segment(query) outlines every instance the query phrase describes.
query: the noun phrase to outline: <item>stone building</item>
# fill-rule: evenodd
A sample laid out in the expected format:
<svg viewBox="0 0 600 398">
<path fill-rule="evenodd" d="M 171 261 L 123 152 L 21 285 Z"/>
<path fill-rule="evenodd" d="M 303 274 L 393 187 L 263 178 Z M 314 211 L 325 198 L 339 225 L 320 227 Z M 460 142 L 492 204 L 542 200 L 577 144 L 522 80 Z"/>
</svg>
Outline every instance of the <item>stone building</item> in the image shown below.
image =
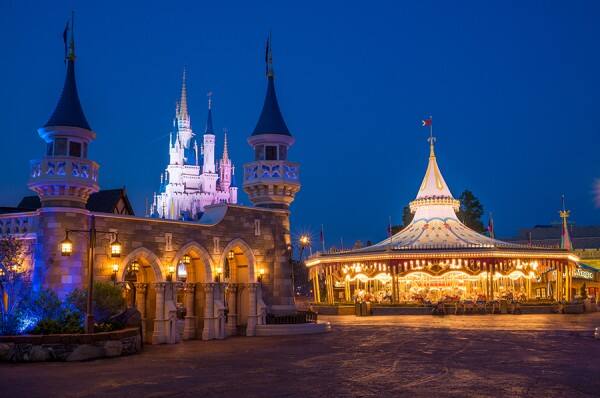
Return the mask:
<svg viewBox="0 0 600 398">
<path fill-rule="evenodd" d="M 273 69 L 270 54 L 268 60 L 267 93 L 258 124 L 248 141 L 255 150 L 256 160 L 245 165 L 244 187 L 255 207 L 247 207 L 226 203 L 206 205 L 199 220 L 190 221 L 140 217 L 134 215 L 124 192 L 107 194 L 99 186 L 99 164 L 88 157 L 88 150 L 96 137 L 83 112 L 76 85 L 74 44 L 71 37 L 64 87 L 56 108 L 47 123 L 37 131 L 46 144 L 45 156 L 32 162 L 28 186 L 38 195 L 23 201 L 19 208 L 4 208 L 0 218 L 0 233 L 14 235 L 27 243 L 28 251 L 26 263 L 32 270 L 34 287 L 52 288 L 62 297 L 75 288 L 87 286 L 90 276 L 95 280 L 114 281 L 123 285 L 130 305 L 135 305 L 142 314 L 145 341 L 153 343 L 173 343 L 182 339 L 214 339 L 236 334 L 254 335 L 257 324 L 263 323 L 266 313 L 289 313 L 295 311 L 290 264 L 291 249 L 289 207 L 300 187 L 298 164 L 288 162 L 287 155 L 293 139 L 281 115 L 275 93 Z M 72 255 L 61 255 L 60 244 L 66 241 L 72 242 Z M 120 256 L 114 257 L 110 245 L 118 240 L 122 248 Z"/>
</svg>

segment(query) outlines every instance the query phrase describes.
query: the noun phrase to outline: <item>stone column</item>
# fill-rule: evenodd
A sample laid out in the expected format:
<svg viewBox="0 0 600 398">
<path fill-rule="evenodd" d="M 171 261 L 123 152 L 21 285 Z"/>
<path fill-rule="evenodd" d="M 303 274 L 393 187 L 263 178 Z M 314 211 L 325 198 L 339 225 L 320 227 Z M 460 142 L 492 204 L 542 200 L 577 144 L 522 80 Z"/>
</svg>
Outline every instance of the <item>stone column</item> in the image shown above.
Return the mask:
<svg viewBox="0 0 600 398">
<path fill-rule="evenodd" d="M 146 326 L 147 317 L 146 316 L 146 296 L 148 284 L 144 283 L 138 282 L 134 283 L 136 295 L 135 300 L 136 308 L 140 313 L 141 319 L 142 333 L 143 339 L 145 339 L 147 327 Z"/>
<path fill-rule="evenodd" d="M 227 286 L 226 290 L 227 298 L 228 310 L 226 330 L 226 335 L 229 336 L 237 334 L 237 297 L 237 292 L 238 288 L 237 284 L 232 283 Z"/>
<path fill-rule="evenodd" d="M 185 283 L 184 285 L 186 314 L 184 323 L 183 338 L 185 340 L 192 339 L 196 337 L 196 321 L 194 305 L 195 297 L 195 289 L 196 285 L 193 283 Z"/>
<path fill-rule="evenodd" d="M 204 317 L 204 322 L 202 336 L 202 340 L 209 340 L 214 338 L 214 323 L 215 319 L 214 314 L 214 291 L 215 283 L 205 283 L 202 284 L 205 296 Z"/>
<path fill-rule="evenodd" d="M 257 297 L 256 295 L 257 283 L 250 283 L 246 285 L 248 289 L 249 308 L 248 315 L 246 335 L 249 336 L 255 336 L 257 321 L 258 314 L 257 313 Z"/>
<path fill-rule="evenodd" d="M 152 337 L 152 344 L 160 344 L 166 342 L 165 327 L 165 317 L 164 310 L 165 298 L 165 294 L 166 282 L 159 282 L 154 284 L 154 288 L 156 293 L 156 310 L 154 322 L 154 329 Z"/>
</svg>

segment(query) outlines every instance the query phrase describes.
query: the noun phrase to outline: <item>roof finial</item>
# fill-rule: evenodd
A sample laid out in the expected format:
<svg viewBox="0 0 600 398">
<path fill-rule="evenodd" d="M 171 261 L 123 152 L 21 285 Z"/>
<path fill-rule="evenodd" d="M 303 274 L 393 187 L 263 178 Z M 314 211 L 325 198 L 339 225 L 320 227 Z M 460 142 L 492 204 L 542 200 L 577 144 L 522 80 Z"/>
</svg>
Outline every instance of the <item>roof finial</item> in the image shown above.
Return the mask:
<svg viewBox="0 0 600 398">
<path fill-rule="evenodd" d="M 71 28 L 70 26 L 71 35 L 69 47 L 68 60 L 70 61 L 74 61 L 75 59 L 75 51 L 74 30 L 74 11 L 72 11 L 71 20 Z"/>
<path fill-rule="evenodd" d="M 212 91 L 210 91 L 207 93 L 208 101 L 208 109 L 211 110 L 212 106 L 212 95 L 213 95 Z"/>
<path fill-rule="evenodd" d="M 570 215 L 570 211 L 566 210 L 565 201 L 565 197 L 564 193 L 561 197 L 562 201 L 562 210 L 558 212 L 562 220 L 561 244 L 561 249 L 572 250 L 573 246 L 568 227 L 568 219 Z"/>
<path fill-rule="evenodd" d="M 430 117 L 427 119 L 422 120 L 422 126 L 425 127 L 429 127 L 430 131 L 428 141 L 430 145 L 430 157 L 435 157 L 434 149 L 434 145 L 437 138 L 433 136 L 432 120 L 432 116 L 428 116 Z"/>
<path fill-rule="evenodd" d="M 267 38 L 265 55 L 266 69 L 266 74 L 268 78 L 273 78 L 274 74 L 272 58 L 271 36 L 271 32 L 269 32 L 268 38 Z"/>
</svg>

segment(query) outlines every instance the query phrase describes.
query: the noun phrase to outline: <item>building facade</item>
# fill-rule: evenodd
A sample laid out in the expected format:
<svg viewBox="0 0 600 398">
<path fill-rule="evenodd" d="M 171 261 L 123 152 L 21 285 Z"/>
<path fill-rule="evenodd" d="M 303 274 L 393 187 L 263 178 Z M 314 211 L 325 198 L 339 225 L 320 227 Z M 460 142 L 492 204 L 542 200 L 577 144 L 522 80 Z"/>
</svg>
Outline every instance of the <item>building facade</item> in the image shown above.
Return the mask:
<svg viewBox="0 0 600 398">
<path fill-rule="evenodd" d="M 269 75 L 265 102 L 257 127 L 249 140 L 286 148 L 275 160 L 258 158 L 245 167 L 294 168 L 294 174 L 258 174 L 244 181 L 246 191 L 266 190 L 268 194 L 251 196 L 254 207 L 235 206 L 235 188 L 231 183 L 233 168 L 226 147 L 218 169 L 214 163 L 214 141 L 210 113 L 204 137 L 204 159 L 201 167 L 188 115 L 184 83 L 177 113 L 177 137 L 170 147 L 171 157 L 164 193 L 169 207 L 158 201 L 153 208 L 159 217 L 137 217 L 123 203 L 122 193 L 112 194 L 114 205 L 101 207 L 96 203 L 103 195 L 99 183 L 99 164 L 89 157 L 89 149 L 96 137 L 83 112 L 76 87 L 74 46 L 71 40 L 64 87 L 55 111 L 38 133 L 46 144 L 45 156 L 32 162 L 28 186 L 37 194 L 36 205 L 12 209 L 0 215 L 0 234 L 15 236 L 27 244 L 25 266 L 31 268 L 34 288 L 51 288 L 64 298 L 74 288 L 86 287 L 90 280 L 113 281 L 122 285 L 129 304 L 138 308 L 142 315 L 144 340 L 151 343 L 174 343 L 182 339 L 214 339 L 237 334 L 254 335 L 257 324 L 262 324 L 267 313 L 291 313 L 295 311 L 290 264 L 291 251 L 289 206 L 300 187 L 297 164 L 287 163 L 287 151 L 293 142 L 288 129 L 280 130 L 282 119 L 260 128 L 270 117 L 281 118 L 275 95 L 273 76 Z M 71 256 L 61 255 L 60 244 L 68 241 L 73 244 Z M 117 258 L 110 249 L 115 239 L 121 243 L 122 251 Z M 192 215 L 191 221 L 180 217 L 186 210 Z M 192 148 L 191 165 L 188 157 Z M 160 213 L 167 206 L 168 213 Z"/>
<path fill-rule="evenodd" d="M 199 146 L 191 126 L 191 119 L 188 111 L 186 75 L 184 70 L 182 82 L 181 96 L 176 106 L 176 115 L 173 122 L 174 133 L 169 133 L 169 163 L 164 172 L 160 177 L 159 193 L 154 193 L 150 213 L 153 217 L 176 220 L 195 220 L 199 219 L 207 206 L 219 203 L 237 203 L 237 188 L 232 178 L 235 171 L 233 163 L 228 154 L 227 134 L 224 134 L 224 147 L 222 156 L 219 162 L 215 162 L 215 152 L 216 136 L 213 128 L 212 111 L 212 94 L 209 93 L 207 121 L 202 140 Z"/>
</svg>

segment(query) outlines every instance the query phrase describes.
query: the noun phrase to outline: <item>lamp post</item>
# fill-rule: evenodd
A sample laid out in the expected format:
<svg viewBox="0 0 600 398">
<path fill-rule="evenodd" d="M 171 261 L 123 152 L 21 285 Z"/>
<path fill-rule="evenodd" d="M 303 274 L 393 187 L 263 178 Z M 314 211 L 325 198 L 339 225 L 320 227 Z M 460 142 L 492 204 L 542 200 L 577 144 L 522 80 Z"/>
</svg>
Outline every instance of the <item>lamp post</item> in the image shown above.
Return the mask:
<svg viewBox="0 0 600 398">
<path fill-rule="evenodd" d="M 302 262 L 303 251 L 304 251 L 306 247 L 310 247 L 311 242 L 310 240 L 310 236 L 305 234 L 300 236 L 299 241 L 300 250 L 299 255 L 300 261 Z M 292 284 L 293 292 L 294 298 L 296 294 L 295 285 L 295 276 L 294 261 L 290 256 L 292 267 Z"/>
<path fill-rule="evenodd" d="M 111 250 L 110 253 L 111 257 L 116 258 L 120 257 L 122 249 L 122 245 L 118 241 L 118 234 L 114 232 L 96 230 L 95 225 L 95 217 L 91 214 L 90 223 L 90 228 L 86 230 L 67 229 L 65 239 L 61 242 L 60 247 L 62 256 L 70 256 L 73 251 L 73 243 L 69 239 L 69 233 L 82 233 L 87 234 L 89 239 L 88 244 L 88 276 L 87 299 L 85 329 L 85 333 L 93 333 L 94 329 L 93 302 L 94 263 L 96 239 L 97 234 L 107 234 L 116 238 L 110 245 Z"/>
</svg>

